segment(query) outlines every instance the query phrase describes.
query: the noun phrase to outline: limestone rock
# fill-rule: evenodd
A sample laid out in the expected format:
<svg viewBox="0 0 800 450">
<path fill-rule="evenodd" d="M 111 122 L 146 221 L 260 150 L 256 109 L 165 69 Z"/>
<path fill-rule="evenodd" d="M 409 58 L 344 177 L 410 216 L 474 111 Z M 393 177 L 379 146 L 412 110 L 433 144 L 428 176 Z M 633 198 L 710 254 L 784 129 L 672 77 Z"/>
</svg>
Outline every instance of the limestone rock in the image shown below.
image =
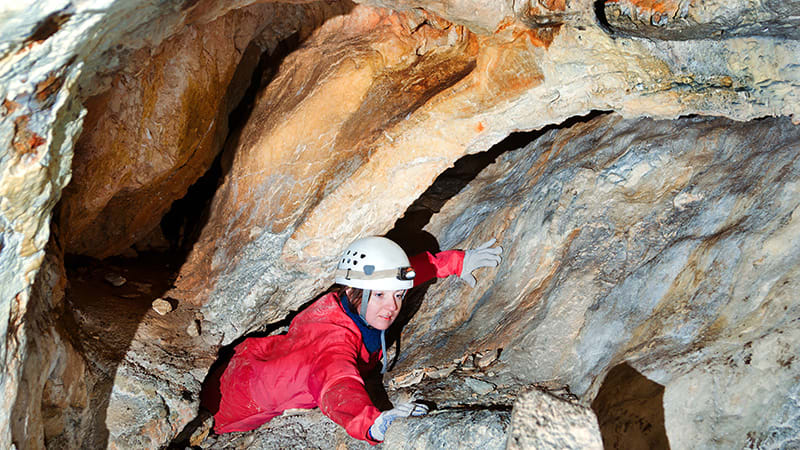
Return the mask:
<svg viewBox="0 0 800 450">
<path fill-rule="evenodd" d="M 0 25 L 0 368 L 0 445 L 79 447 L 163 445 L 193 416 L 198 388 L 218 344 L 231 342 L 250 330 L 283 318 L 329 285 L 332 262 L 353 237 L 386 232 L 440 173 L 464 155 L 486 150 L 514 131 L 540 129 L 597 110 L 664 119 L 695 115 L 726 116 L 748 123 L 690 117 L 673 122 L 623 121 L 616 116 L 551 130 L 527 150 L 505 157 L 438 213 L 428 228 L 443 247 L 475 245 L 492 234 L 509 240 L 505 265 L 480 275 L 475 292 L 446 281 L 433 285 L 407 333 L 401 364 L 432 368 L 482 348 L 505 348 L 493 372 L 569 386 L 588 403 L 608 370 L 623 361 L 665 386 L 665 422 L 735 446 L 793 445 L 798 413 L 794 335 L 788 332 L 799 314 L 791 293 L 796 291 L 796 131 L 783 116 L 799 120 L 797 1 L 657 2 L 618 1 L 402 2 L 403 13 L 344 3 L 258 5 L 222 16 L 249 1 L 117 1 L 10 5 Z M 61 308 L 60 263 L 46 262 L 50 215 L 70 177 L 85 196 L 68 194 L 58 214 L 68 249 L 98 256 L 121 251 L 152 228 L 170 201 L 179 196 L 221 144 L 230 86 L 237 60 L 253 57 L 250 43 L 266 50 L 296 32 L 304 45 L 282 62 L 276 78 L 258 97 L 256 111 L 229 155 L 230 167 L 203 236 L 183 270 L 175 295 L 186 308 L 203 309 L 203 341 L 185 333 L 197 310 L 174 311 L 167 324 L 150 311 L 150 303 L 103 297 L 105 304 Z M 140 129 L 120 127 L 120 141 L 102 135 L 102 123 L 142 124 Z M 162 107 L 185 120 L 175 136 L 156 127 L 174 119 Z M 94 153 L 73 158 L 73 144 L 85 127 L 80 147 L 95 142 Z M 191 87 L 170 72 L 178 63 L 192 70 Z M 682 402 L 699 390 L 689 408 L 696 421 L 680 416 Z M 451 306 L 452 316 L 437 315 L 427 304 Z M 79 321 L 79 337 L 71 336 L 62 320 Z M 213 67 L 205 52 L 227 59 L 224 67 Z M 274 19 L 275 29 L 259 33 L 260 19 Z M 755 377 L 775 386 L 767 393 L 749 381 Z M 170 47 L 181 40 L 198 61 Z M 107 246 L 92 247 L 93 226 Z M 91 213 L 74 213 L 97 198 Z M 205 26 L 234 36 L 203 34 Z M 159 138 L 169 152 L 146 145 Z M 276 12 L 247 18 L 255 10 Z M 242 17 L 241 28 L 225 21 Z M 748 341 L 760 356 L 747 354 Z"/>
<path fill-rule="evenodd" d="M 116 273 L 109 273 L 104 276 L 105 281 L 115 287 L 119 287 L 124 285 L 127 281 L 125 277 Z"/>
<path fill-rule="evenodd" d="M 343 234 L 380 219 L 378 226 L 389 226 L 393 212 L 402 208 L 446 165 L 446 158 L 424 156 L 447 152 L 442 148 L 397 149 L 385 146 L 403 134 L 394 128 L 433 97 L 459 81 L 474 65 L 475 40 L 461 27 L 453 26 L 441 30 L 428 25 L 412 34 L 396 13 L 357 6 L 350 14 L 330 20 L 307 41 L 303 48 L 286 58 L 274 80 L 259 97 L 250 121 L 241 133 L 230 170 L 213 203 L 208 225 L 183 269 L 176 290 L 170 295 L 195 302 L 208 300 L 203 309 L 210 331 L 227 344 L 242 330 L 254 326 L 256 320 L 267 321 L 280 317 L 285 311 L 307 301 L 308 295 L 328 281 L 329 253 L 340 249 L 326 246 L 332 239 L 337 247 L 343 244 Z M 374 195 L 391 200 L 378 219 L 373 206 L 354 214 L 341 229 L 344 205 L 350 208 L 371 203 L 352 202 L 354 190 L 377 178 Z M 284 244 L 291 236 L 298 245 L 284 251 Z M 265 313 L 259 317 L 247 312 L 255 308 Z M 393 190 L 390 196 L 379 195 L 378 190 Z M 303 274 L 311 270 L 313 277 Z"/>
<path fill-rule="evenodd" d="M 710 446 L 724 433 L 729 444 L 736 447 L 777 434 L 798 411 L 792 395 L 798 367 L 787 362 L 796 346 L 793 324 L 800 319 L 800 310 L 794 297 L 800 229 L 796 225 L 800 179 L 796 166 L 800 128 L 785 119 L 767 119 L 746 123 L 704 118 L 687 118 L 674 121 L 626 120 L 607 114 L 560 130 L 552 129 L 523 149 L 504 154 L 434 216 L 425 230 L 438 237 L 440 248 L 469 248 L 496 236 L 506 250 L 499 268 L 477 272 L 478 286 L 472 291 L 453 279 L 430 286 L 418 311 L 403 332 L 405 345 L 397 368 L 402 371 L 451 360 L 471 348 L 504 348 L 499 360 L 521 380 L 561 382 L 587 402 L 595 396 L 605 373 L 622 360 L 666 388 L 664 406 L 668 432 L 671 421 L 680 422 L 673 433 L 697 426 L 705 430 L 690 434 L 694 446 Z M 775 352 L 760 352 L 764 362 L 754 366 L 747 345 L 765 348 L 772 343 Z M 686 405 L 689 400 L 694 415 L 704 420 L 689 428 Z M 765 416 L 765 410 L 782 412 Z"/>
<path fill-rule="evenodd" d="M 473 390 L 476 394 L 480 395 L 484 395 L 490 392 L 495 389 L 495 386 L 491 383 L 476 378 L 470 377 L 466 377 L 465 381 L 468 387 Z"/>
<path fill-rule="evenodd" d="M 636 38 L 612 36 L 594 20 L 595 8 L 577 1 L 566 5 L 557 22 L 544 27 L 545 19 L 514 19 L 491 35 L 478 35 L 429 13 L 423 22 L 417 13 L 394 13 L 360 6 L 323 24 L 281 67 L 273 82 L 263 91 L 233 153 L 230 170 L 214 200 L 208 223 L 180 276 L 174 297 L 203 305 L 210 344 L 230 343 L 245 331 L 279 319 L 331 285 L 330 267 L 349 241 L 361 235 L 385 233 L 434 178 L 463 155 L 487 149 L 512 131 L 536 129 L 599 109 L 614 109 L 626 116 L 674 117 L 694 113 L 723 115 L 745 120 L 758 116 L 795 113 L 800 95 L 800 75 L 792 68 L 800 51 L 796 42 L 774 38 L 653 42 Z M 762 65 L 748 63 L 757 54 L 766 59 Z"/>
<path fill-rule="evenodd" d="M 73 163 L 73 181 L 66 188 L 61 204 L 60 224 L 67 251 L 101 258 L 120 253 L 153 230 L 174 201 L 184 196 L 188 188 L 206 171 L 221 148 L 228 131 L 228 115 L 241 98 L 262 50 L 255 42 L 262 32 L 267 32 L 270 39 L 278 39 L 300 27 L 296 19 L 282 23 L 274 5 L 259 5 L 232 12 L 208 24 L 189 26 L 156 48 L 142 49 L 132 55 L 126 67 L 114 76 L 109 90 L 88 100 L 84 130 L 76 145 Z"/>
<path fill-rule="evenodd" d="M 173 310 L 173 306 L 169 301 L 159 298 L 152 302 L 152 307 L 158 314 L 163 315 L 167 314 Z"/>
<path fill-rule="evenodd" d="M 476 410 L 472 411 L 468 410 L 458 411 L 447 410 L 417 418 L 397 419 L 387 431 L 384 443 L 385 447 L 403 449 L 500 449 L 505 448 L 506 432 L 508 427 L 510 414 L 506 411 Z"/>
<path fill-rule="evenodd" d="M 773 36 L 781 38 L 796 39 L 800 38 L 800 2 L 767 0 L 752 1 L 738 0 L 717 0 L 698 2 L 674 1 L 651 2 L 638 0 L 615 0 L 603 2 L 602 17 L 615 30 L 663 39 L 678 39 L 682 40 L 708 38 L 722 39 L 734 36 Z"/>
<path fill-rule="evenodd" d="M 200 323 L 196 320 L 190 322 L 186 329 L 186 333 L 191 337 L 196 337 L 200 336 L 201 332 Z"/>
<path fill-rule="evenodd" d="M 213 436 L 200 443 L 200 448 L 210 450 L 255 448 L 266 450 L 279 450 L 299 445 L 308 448 L 315 448 L 329 450 L 337 450 L 342 448 L 367 450 L 374 447 L 365 441 L 358 441 L 347 435 L 344 429 L 323 415 L 318 409 L 299 411 L 293 414 L 284 414 L 275 418 L 255 431 L 247 433 L 231 433 Z"/>
<path fill-rule="evenodd" d="M 506 449 L 569 449 L 573 450 L 586 449 L 603 450 L 603 445 L 596 417 L 590 409 L 564 401 L 547 393 L 534 389 L 520 396 L 514 405 Z"/>
</svg>

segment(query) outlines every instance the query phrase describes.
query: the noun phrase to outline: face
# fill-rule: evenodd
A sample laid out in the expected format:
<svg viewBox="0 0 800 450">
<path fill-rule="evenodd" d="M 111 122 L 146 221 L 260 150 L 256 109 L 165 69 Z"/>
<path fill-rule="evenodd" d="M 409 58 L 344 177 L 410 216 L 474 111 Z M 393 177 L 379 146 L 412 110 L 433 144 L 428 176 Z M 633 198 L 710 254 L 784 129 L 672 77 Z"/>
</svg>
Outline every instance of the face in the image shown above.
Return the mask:
<svg viewBox="0 0 800 450">
<path fill-rule="evenodd" d="M 372 291 L 367 307 L 365 318 L 367 323 L 374 328 L 380 330 L 385 330 L 392 324 L 397 317 L 399 313 L 406 290 L 397 290 L 395 291 Z"/>
</svg>

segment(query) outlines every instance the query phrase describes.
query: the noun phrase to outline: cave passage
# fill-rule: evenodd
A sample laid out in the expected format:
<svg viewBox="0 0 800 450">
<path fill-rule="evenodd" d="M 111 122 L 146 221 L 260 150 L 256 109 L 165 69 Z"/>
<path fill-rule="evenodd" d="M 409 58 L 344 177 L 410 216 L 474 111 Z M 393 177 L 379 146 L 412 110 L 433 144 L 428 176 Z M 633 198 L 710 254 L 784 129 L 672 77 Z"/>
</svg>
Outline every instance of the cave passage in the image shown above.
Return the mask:
<svg viewBox="0 0 800 450">
<path fill-rule="evenodd" d="M 161 219 L 160 225 L 148 235 L 121 254 L 102 259 L 72 254 L 65 254 L 64 263 L 68 284 L 64 294 L 68 313 L 61 319 L 69 322 L 70 338 L 83 353 L 89 363 L 93 389 L 91 410 L 95 411 L 92 448 L 105 448 L 110 437 L 105 421 L 114 421 L 107 412 L 117 370 L 129 351 L 163 353 L 190 360 L 198 367 L 210 365 L 207 355 L 194 355 L 192 339 L 201 333 L 199 311 L 196 305 L 186 305 L 169 295 L 181 268 L 205 226 L 212 200 L 226 173 L 226 158 L 232 157 L 223 150 L 234 148 L 239 132 L 251 114 L 257 94 L 274 76 L 282 59 L 300 45 L 296 34 L 282 41 L 272 53 L 263 52 L 250 77 L 242 80 L 249 83 L 245 95 L 229 115 L 229 132 L 225 143 L 209 168 L 188 190 L 184 197 L 175 201 Z M 194 324 L 194 331 L 175 326 L 184 323 Z M 182 396 L 189 399 L 198 394 L 183 390 Z"/>
<path fill-rule="evenodd" d="M 650 380 L 627 364 L 627 362 L 616 366 L 608 372 L 596 398 L 591 405 L 597 416 L 604 447 L 608 449 L 643 450 L 670 449 L 665 429 L 663 401 L 664 386 Z"/>
</svg>

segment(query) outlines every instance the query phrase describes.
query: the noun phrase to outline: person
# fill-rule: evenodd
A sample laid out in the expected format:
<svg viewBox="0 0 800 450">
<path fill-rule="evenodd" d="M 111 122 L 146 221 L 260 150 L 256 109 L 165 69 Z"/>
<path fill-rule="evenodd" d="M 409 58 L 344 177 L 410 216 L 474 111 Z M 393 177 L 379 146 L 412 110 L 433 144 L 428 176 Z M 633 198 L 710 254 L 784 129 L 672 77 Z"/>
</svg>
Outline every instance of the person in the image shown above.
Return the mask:
<svg viewBox="0 0 800 450">
<path fill-rule="evenodd" d="M 365 388 L 362 374 L 375 370 L 382 359 L 382 373 L 387 367 L 385 332 L 397 318 L 407 290 L 431 279 L 457 275 L 474 288 L 476 281 L 471 272 L 479 267 L 493 267 L 499 265 L 502 248 L 493 246 L 494 240 L 469 251 L 451 250 L 433 254 L 425 252 L 409 259 L 400 246 L 387 238 L 374 236 L 356 240 L 347 249 L 337 265 L 334 288 L 294 318 L 286 335 L 247 338 L 235 348 L 235 353 L 219 377 L 219 401 L 214 414 L 216 434 L 253 430 L 289 409 L 319 407 L 323 413 L 346 430 L 352 437 L 375 444 L 381 442 L 389 426 L 397 418 L 427 414 L 427 405 L 419 402 L 402 403 L 382 413 L 371 401 Z"/>
</svg>

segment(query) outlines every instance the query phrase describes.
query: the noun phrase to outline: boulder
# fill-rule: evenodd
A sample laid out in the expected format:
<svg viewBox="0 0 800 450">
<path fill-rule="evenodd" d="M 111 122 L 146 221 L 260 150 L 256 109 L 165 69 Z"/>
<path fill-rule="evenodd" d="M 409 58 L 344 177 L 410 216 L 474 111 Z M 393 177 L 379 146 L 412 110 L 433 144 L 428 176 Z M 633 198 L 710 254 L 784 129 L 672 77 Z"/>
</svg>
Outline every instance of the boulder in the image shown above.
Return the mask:
<svg viewBox="0 0 800 450">
<path fill-rule="evenodd" d="M 534 389 L 520 395 L 514 405 L 506 449 L 568 449 L 573 450 L 586 449 L 603 450 L 603 445 L 596 417 L 591 410 L 581 405 L 569 402 L 540 390 Z"/>
</svg>

